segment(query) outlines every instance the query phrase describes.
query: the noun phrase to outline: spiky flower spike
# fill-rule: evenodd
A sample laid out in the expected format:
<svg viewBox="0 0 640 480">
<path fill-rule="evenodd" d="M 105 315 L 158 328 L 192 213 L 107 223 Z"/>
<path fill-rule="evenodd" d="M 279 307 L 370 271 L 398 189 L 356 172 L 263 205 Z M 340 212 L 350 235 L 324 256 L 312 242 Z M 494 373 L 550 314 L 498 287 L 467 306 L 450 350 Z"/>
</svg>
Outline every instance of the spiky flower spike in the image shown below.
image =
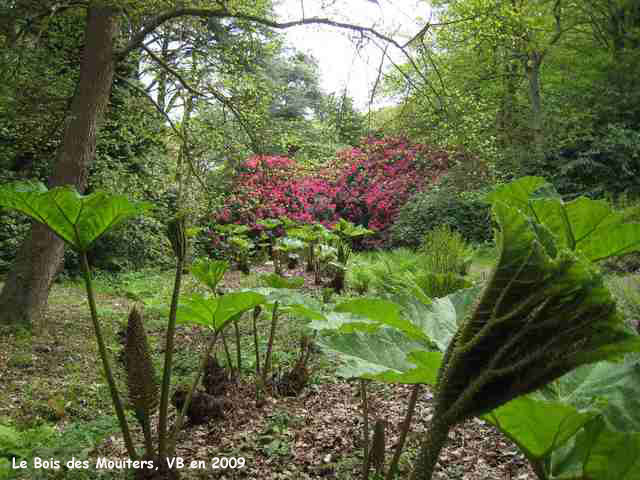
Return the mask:
<svg viewBox="0 0 640 480">
<path fill-rule="evenodd" d="M 147 454 L 153 454 L 150 426 L 150 418 L 153 414 L 158 404 L 159 391 L 149 346 L 143 325 L 142 316 L 135 306 L 129 314 L 125 350 L 125 363 L 130 404 L 144 432 Z"/>
<path fill-rule="evenodd" d="M 170 221 L 167 227 L 167 235 L 171 243 L 174 253 L 179 260 L 184 260 L 186 253 L 187 243 L 186 245 L 185 228 L 185 220 L 184 216 L 178 216 Z"/>
</svg>

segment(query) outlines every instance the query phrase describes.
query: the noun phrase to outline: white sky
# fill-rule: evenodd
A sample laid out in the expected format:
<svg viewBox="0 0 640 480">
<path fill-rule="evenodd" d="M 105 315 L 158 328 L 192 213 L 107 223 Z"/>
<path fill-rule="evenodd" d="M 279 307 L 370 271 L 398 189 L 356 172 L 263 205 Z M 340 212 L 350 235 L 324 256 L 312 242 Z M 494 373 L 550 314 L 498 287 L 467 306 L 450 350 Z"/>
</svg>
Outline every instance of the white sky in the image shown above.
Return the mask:
<svg viewBox="0 0 640 480">
<path fill-rule="evenodd" d="M 346 86 L 349 94 L 355 101 L 357 108 L 364 111 L 368 106 L 370 91 L 376 79 L 382 53 L 381 49 L 370 42 L 358 51 L 355 41 L 349 39 L 356 33 L 340 29 L 322 26 L 300 26 L 283 31 L 289 45 L 311 54 L 318 60 L 321 73 L 321 86 L 326 93 L 335 92 L 341 93 Z M 402 44 L 421 29 L 430 16 L 429 2 L 414 0 L 378 0 L 378 4 L 368 0 L 281 0 L 275 10 L 282 21 L 302 18 L 302 5 L 304 5 L 304 14 L 306 18 L 314 16 L 329 18 L 362 26 L 371 27 L 392 37 Z M 403 54 L 391 45 L 387 53 L 397 62 L 404 63 Z M 323 9 L 322 4 L 332 3 L 331 8 Z M 387 60 L 385 68 L 391 67 Z M 383 46 L 382 41 L 376 41 Z"/>
</svg>

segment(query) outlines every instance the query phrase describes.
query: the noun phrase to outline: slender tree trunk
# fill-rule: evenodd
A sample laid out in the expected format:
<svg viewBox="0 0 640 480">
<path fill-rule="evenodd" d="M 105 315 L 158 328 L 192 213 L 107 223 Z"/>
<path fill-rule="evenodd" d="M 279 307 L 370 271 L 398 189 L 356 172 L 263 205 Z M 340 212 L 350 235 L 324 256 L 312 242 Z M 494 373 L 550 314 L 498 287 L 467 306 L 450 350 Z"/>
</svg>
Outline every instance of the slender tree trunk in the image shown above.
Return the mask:
<svg viewBox="0 0 640 480">
<path fill-rule="evenodd" d="M 518 65 L 509 59 L 505 59 L 504 72 L 504 91 L 500 107 L 497 114 L 497 118 L 498 138 L 503 148 L 511 148 L 514 143 L 515 116 L 517 85 L 517 71 Z"/>
<path fill-rule="evenodd" d="M 49 188 L 62 185 L 73 185 L 82 193 L 87 184 L 87 167 L 95 155 L 97 125 L 102 112 L 108 103 L 114 74 L 113 46 L 117 31 L 117 10 L 94 1 L 88 9 L 85 31 L 85 43 L 78 84 L 65 127 L 63 139 L 49 184 Z M 42 319 L 47 303 L 50 287 L 63 258 L 64 243 L 46 227 L 38 223 L 34 223 L 19 251 L 16 260 L 0 295 L 0 324 L 21 324 L 28 327 Z"/>
<path fill-rule="evenodd" d="M 534 149 L 537 159 L 541 159 L 544 147 L 544 137 L 542 111 L 542 105 L 540 85 L 540 71 L 543 57 L 541 53 L 533 51 L 528 57 L 525 69 L 527 75 L 529 91 L 529 95 L 531 106 L 531 125 L 533 132 L 533 143 Z"/>
</svg>

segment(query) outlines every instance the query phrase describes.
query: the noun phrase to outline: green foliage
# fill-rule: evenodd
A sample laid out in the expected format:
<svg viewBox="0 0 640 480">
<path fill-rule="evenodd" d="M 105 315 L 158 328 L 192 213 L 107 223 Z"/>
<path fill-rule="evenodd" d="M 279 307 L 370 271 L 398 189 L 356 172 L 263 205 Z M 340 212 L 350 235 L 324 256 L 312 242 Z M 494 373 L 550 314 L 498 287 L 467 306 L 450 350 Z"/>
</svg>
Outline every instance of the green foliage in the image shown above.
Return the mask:
<svg viewBox="0 0 640 480">
<path fill-rule="evenodd" d="M 177 313 L 177 322 L 180 324 L 197 324 L 205 326 L 217 331 L 222 329 L 237 315 L 252 309 L 257 306 L 265 303 L 266 299 L 264 296 L 254 292 L 239 292 L 227 294 L 219 297 L 206 297 L 196 294 L 180 301 Z"/>
<path fill-rule="evenodd" d="M 14 478 L 15 472 L 11 467 L 11 458 L 15 457 L 17 461 L 26 460 L 31 468 L 26 470 L 30 478 L 44 478 L 47 474 L 41 469 L 33 469 L 32 459 L 37 456 L 44 459 L 53 458 L 60 461 L 62 465 L 73 457 L 76 460 L 85 461 L 98 444 L 118 429 L 115 417 L 101 417 L 89 422 L 72 423 L 66 426 L 62 432 L 46 424 L 26 429 L 18 429 L 11 425 L 0 424 L 0 479 Z M 95 477 L 95 471 L 91 470 L 91 475 Z"/>
<path fill-rule="evenodd" d="M 22 459 L 30 459 L 35 448 L 44 446 L 56 435 L 56 431 L 50 426 L 45 424 L 40 426 L 20 431 L 10 426 L 0 424 L 0 457 L 11 460 L 11 458 Z"/>
<path fill-rule="evenodd" d="M 453 230 L 459 232 L 467 242 L 481 243 L 491 239 L 491 227 L 489 211 L 489 206 L 483 201 L 481 193 L 472 193 L 460 194 L 446 190 L 440 190 L 435 186 L 434 189 L 416 194 L 402 207 L 395 222 L 391 228 L 391 243 L 395 246 L 408 246 L 416 248 L 420 246 L 426 233 L 441 225 L 449 226 Z"/>
<path fill-rule="evenodd" d="M 357 238 L 373 234 L 373 231 L 359 225 L 355 225 L 347 220 L 340 218 L 339 221 L 330 229 L 341 239 L 350 241 Z"/>
<path fill-rule="evenodd" d="M 304 284 L 304 277 L 284 277 L 273 273 L 271 274 L 266 274 L 259 277 L 260 282 L 266 287 L 280 289 L 280 288 L 291 289 L 296 289 L 302 287 Z"/>
<path fill-rule="evenodd" d="M 420 247 L 420 251 L 424 254 L 421 258 L 421 264 L 427 271 L 435 273 L 452 273 L 462 275 L 466 275 L 471 261 L 472 251 L 460 233 L 451 229 L 448 225 L 442 225 L 429 232 L 426 234 Z"/>
<path fill-rule="evenodd" d="M 471 286 L 469 282 L 462 276 L 454 272 L 431 271 L 427 268 L 434 265 L 434 259 L 424 252 L 416 252 L 406 248 L 393 249 L 395 250 L 364 252 L 355 254 L 351 260 L 347 273 L 347 284 L 360 293 L 373 292 L 387 296 L 410 294 L 424 299 L 442 297 L 457 290 Z"/>
<path fill-rule="evenodd" d="M 498 225 L 499 260 L 482 292 L 465 290 L 428 304 L 418 301 L 395 307 L 366 301 L 337 309 L 352 316 L 312 323 L 315 328 L 338 331 L 322 340 L 324 347 L 342 354 L 347 361 L 342 374 L 402 383 L 429 383 L 436 386 L 435 413 L 429 437 L 423 445 L 421 456 L 434 465 L 449 428 L 467 418 L 486 414 L 520 445 L 538 470 L 551 453 L 556 451 L 585 426 L 585 430 L 576 437 L 576 448 L 564 457 L 600 478 L 605 478 L 601 452 L 609 451 L 626 439 L 634 445 L 636 432 L 606 434 L 598 441 L 602 428 L 592 429 L 594 414 L 580 412 L 556 401 L 534 404 L 535 396 L 523 397 L 581 366 L 640 350 L 640 338 L 626 329 L 600 274 L 591 261 L 639 248 L 640 231 L 632 224 L 620 224 L 620 219 L 606 204 L 579 199 L 565 204 L 542 179 L 527 177 L 501 187 L 489 196 Z M 603 376 L 614 385 L 638 369 L 634 364 L 621 376 L 604 367 Z M 620 459 L 616 470 L 621 476 L 636 472 L 639 466 Z M 596 386 L 599 395 L 619 395 L 623 391 L 586 381 L 584 385 Z M 617 238 L 603 235 L 599 228 L 603 221 L 610 228 L 626 233 Z M 530 410 L 536 418 L 546 417 L 546 421 L 534 422 L 522 419 Z M 628 416 L 626 405 L 618 410 L 618 419 Z M 509 401 L 524 402 L 514 409 Z M 568 378 L 581 378 L 578 371 Z M 575 391 L 576 380 L 569 380 Z"/>
<path fill-rule="evenodd" d="M 606 479 L 615 477 L 628 480 L 637 478 L 640 473 L 640 362 L 636 356 L 634 360 L 624 363 L 603 362 L 584 366 L 562 377 L 536 393 L 519 398 L 490 413 L 485 418 L 498 427 L 520 447 L 544 478 L 563 478 L 574 479 L 583 478 Z"/>
<path fill-rule="evenodd" d="M 172 267 L 174 263 L 165 233 L 167 227 L 155 216 L 141 216 L 122 223 L 104 234 L 93 243 L 88 253 L 92 267 L 109 272 L 121 272 L 142 269 L 146 267 L 153 268 L 165 268 Z M 65 252 L 65 267 L 70 273 L 78 270 L 78 263 L 77 257 L 73 251 Z"/>
<path fill-rule="evenodd" d="M 195 278 L 196 277 L 199 282 L 207 286 L 211 291 L 215 293 L 220 282 L 229 268 L 228 262 L 224 260 L 213 260 L 205 258 L 198 258 L 193 263 L 191 267 L 191 272 Z"/>
<path fill-rule="evenodd" d="M 409 272 L 404 276 L 402 280 L 405 291 L 409 291 L 418 298 L 438 298 L 443 297 L 458 290 L 471 287 L 471 282 L 454 272 L 438 273 L 430 271 L 421 271 L 416 273 Z"/>
<path fill-rule="evenodd" d="M 640 286 L 638 277 L 634 276 L 621 277 L 613 276 L 607 277 L 607 285 L 616 299 L 617 305 L 624 317 L 630 327 L 636 329 L 640 334 Z"/>
<path fill-rule="evenodd" d="M 78 252 L 86 251 L 98 237 L 119 223 L 130 217 L 140 214 L 149 208 L 150 204 L 140 203 L 132 203 L 124 196 L 110 195 L 106 193 L 96 193 L 85 196 L 79 195 L 74 189 L 59 187 L 48 191 L 44 185 L 37 183 L 20 183 L 3 187 L 0 190 L 0 206 L 17 210 L 46 225 Z"/>
<path fill-rule="evenodd" d="M 31 223 L 16 212 L 6 211 L 0 210 L 0 274 L 8 271 L 14 260 L 21 242 L 25 237 Z"/>
</svg>

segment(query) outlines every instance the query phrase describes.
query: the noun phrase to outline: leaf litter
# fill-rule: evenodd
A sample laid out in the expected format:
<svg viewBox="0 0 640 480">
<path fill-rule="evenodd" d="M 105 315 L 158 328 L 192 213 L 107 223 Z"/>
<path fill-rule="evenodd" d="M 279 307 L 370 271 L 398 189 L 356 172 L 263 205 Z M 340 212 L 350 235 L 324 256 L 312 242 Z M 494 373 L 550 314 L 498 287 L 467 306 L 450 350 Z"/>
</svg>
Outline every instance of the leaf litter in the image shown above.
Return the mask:
<svg viewBox="0 0 640 480">
<path fill-rule="evenodd" d="M 181 470 L 182 478 L 257 479 L 361 479 L 363 449 L 362 408 L 358 381 L 346 381 L 332 376 L 332 365 L 321 370 L 315 370 L 313 380 L 298 397 L 272 397 L 260 408 L 255 407 L 255 389 L 250 375 L 246 374 L 225 393 L 230 405 L 224 419 L 197 426 L 186 425 L 179 437 L 176 455 L 183 458 L 187 468 L 192 461 L 203 460 L 208 468 L 204 470 L 185 468 Z M 61 432 L 74 421 L 112 413 L 96 354 L 81 287 L 56 284 L 53 289 L 47 319 L 47 335 L 23 341 L 16 335 L 0 335 L 0 416 L 18 422 L 53 421 Z M 527 480 L 536 478 L 528 463 L 511 442 L 482 420 L 473 418 L 452 430 L 446 447 L 442 452 L 434 479 L 487 480 Z M 386 460 L 388 465 L 397 442 L 411 388 L 406 385 L 368 384 L 369 432 L 377 419 L 384 419 L 386 426 Z M 432 393 L 425 387 L 419 397 L 398 478 L 406 477 L 415 459 L 420 440 L 431 414 Z M 197 328 L 181 328 L 176 339 L 177 350 L 184 349 L 196 359 L 203 346 L 202 331 Z M 126 451 L 119 433 L 113 433 L 90 452 L 91 457 L 125 458 Z M 111 308 L 115 316 L 126 317 L 128 306 L 120 297 L 102 294 L 99 298 L 100 308 Z M 210 469 L 213 457 L 243 457 L 246 462 L 243 469 Z M 105 320 L 115 353 L 118 320 L 110 317 Z M 149 334 L 159 353 L 163 348 L 162 328 L 150 328 Z M 13 360 L 29 345 L 32 361 L 23 366 Z M 56 412 L 51 399 L 57 396 L 64 398 L 62 411 Z M 231 276 L 224 285 L 236 287 L 241 280 Z M 141 439 L 142 434 L 134 428 L 134 435 Z"/>
</svg>

